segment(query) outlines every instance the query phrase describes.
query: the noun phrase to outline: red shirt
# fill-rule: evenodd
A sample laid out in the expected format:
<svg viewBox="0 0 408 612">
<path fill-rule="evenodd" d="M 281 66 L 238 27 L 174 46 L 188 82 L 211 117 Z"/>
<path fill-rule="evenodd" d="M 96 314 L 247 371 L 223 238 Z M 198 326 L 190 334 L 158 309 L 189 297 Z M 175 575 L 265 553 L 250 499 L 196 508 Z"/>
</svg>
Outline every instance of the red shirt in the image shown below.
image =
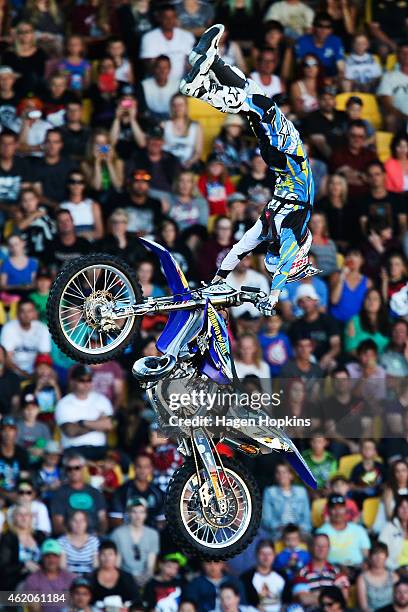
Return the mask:
<svg viewBox="0 0 408 612">
<path fill-rule="evenodd" d="M 212 178 L 206 174 L 204 174 L 199 178 L 198 187 L 200 191 L 207 200 L 209 205 L 209 215 L 225 215 L 226 211 L 227 199 L 230 194 L 234 193 L 235 189 L 228 176 L 224 181 L 218 178 Z"/>
<path fill-rule="evenodd" d="M 329 162 L 330 172 L 334 172 L 339 168 L 346 165 L 359 172 L 365 173 L 369 163 L 378 159 L 376 154 L 371 150 L 367 148 L 363 148 L 357 155 L 352 154 L 347 146 L 336 150 L 332 155 Z M 351 185 L 349 182 L 348 186 L 349 198 L 356 199 L 368 193 L 368 188 L 366 184 L 358 185 Z"/>
</svg>

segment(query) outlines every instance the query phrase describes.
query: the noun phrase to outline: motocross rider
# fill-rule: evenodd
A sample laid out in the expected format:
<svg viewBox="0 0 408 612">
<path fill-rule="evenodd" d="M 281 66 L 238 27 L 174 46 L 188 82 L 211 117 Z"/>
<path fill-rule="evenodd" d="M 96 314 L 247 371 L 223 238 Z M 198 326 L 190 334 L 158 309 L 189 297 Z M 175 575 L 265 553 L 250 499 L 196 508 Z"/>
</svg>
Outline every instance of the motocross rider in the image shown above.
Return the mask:
<svg viewBox="0 0 408 612">
<path fill-rule="evenodd" d="M 257 137 L 262 157 L 276 177 L 272 199 L 266 206 L 260 218 L 231 249 L 224 259 L 212 282 L 222 282 L 245 255 L 251 252 L 264 240 L 269 242 L 268 251 L 265 257 L 265 266 L 272 278 L 270 294 L 267 298 L 259 301 L 257 306 L 264 315 L 272 315 L 282 289 L 286 283 L 319 273 L 309 262 L 308 254 L 312 241 L 311 233 L 307 226 L 314 201 L 314 185 L 310 164 L 298 132 L 292 123 L 283 114 L 275 103 L 263 93 L 262 89 L 252 79 L 248 78 L 237 68 L 226 64 L 217 54 L 218 45 L 224 30 L 224 25 L 217 24 L 207 29 L 189 55 L 189 59 L 192 69 L 182 80 L 180 86 L 181 93 L 203 100 L 224 113 L 245 113 L 251 127 Z"/>
</svg>

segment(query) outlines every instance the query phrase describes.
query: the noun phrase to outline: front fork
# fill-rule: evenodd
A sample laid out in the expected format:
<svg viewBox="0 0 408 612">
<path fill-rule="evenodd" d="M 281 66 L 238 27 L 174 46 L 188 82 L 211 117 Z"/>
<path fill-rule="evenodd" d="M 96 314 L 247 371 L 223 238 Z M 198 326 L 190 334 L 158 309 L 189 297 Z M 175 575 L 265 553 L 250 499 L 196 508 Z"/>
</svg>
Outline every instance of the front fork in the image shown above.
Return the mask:
<svg viewBox="0 0 408 612">
<path fill-rule="evenodd" d="M 218 507 L 218 512 L 222 515 L 227 512 L 228 506 L 223 484 L 221 480 L 221 474 L 225 473 L 220 456 L 210 436 L 206 434 L 202 428 L 192 429 L 191 435 L 192 441 L 192 452 L 196 467 L 199 486 L 199 493 L 200 501 L 203 507 L 207 508 L 214 496 Z M 201 475 L 200 463 L 204 469 L 206 476 L 203 480 Z"/>
</svg>

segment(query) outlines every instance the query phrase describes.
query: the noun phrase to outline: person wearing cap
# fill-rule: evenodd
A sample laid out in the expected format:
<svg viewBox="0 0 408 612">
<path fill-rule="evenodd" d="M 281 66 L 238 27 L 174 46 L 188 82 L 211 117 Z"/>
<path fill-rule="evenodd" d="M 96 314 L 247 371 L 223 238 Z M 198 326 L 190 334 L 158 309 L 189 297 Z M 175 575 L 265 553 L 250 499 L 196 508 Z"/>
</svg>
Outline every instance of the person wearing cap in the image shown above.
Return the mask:
<svg viewBox="0 0 408 612">
<path fill-rule="evenodd" d="M 333 35 L 333 18 L 326 12 L 319 12 L 314 16 L 312 33 L 303 35 L 296 41 L 295 52 L 298 59 L 311 52 L 318 57 L 325 70 L 325 75 L 341 79 L 344 72 L 344 66 L 345 54 L 342 41 L 338 36 Z"/>
<path fill-rule="evenodd" d="M 135 497 L 128 500 L 127 509 L 130 523 L 116 528 L 111 535 L 111 539 L 116 545 L 121 558 L 121 568 L 131 574 L 132 574 L 138 585 L 142 587 L 153 575 L 157 557 L 160 547 L 159 534 L 157 530 L 145 525 L 147 517 L 147 501 L 142 497 Z"/>
<path fill-rule="evenodd" d="M 113 427 L 112 419 L 113 408 L 109 399 L 103 395 L 92 390 L 93 370 L 87 366 L 77 365 L 71 369 L 71 379 L 72 391 L 57 402 L 55 413 L 55 420 L 62 433 L 61 442 L 64 449 L 74 448 L 79 453 L 91 460 L 97 460 L 103 458 L 106 452 L 107 434 Z"/>
<path fill-rule="evenodd" d="M 293 343 L 297 337 L 308 336 L 312 341 L 314 345 L 313 350 L 313 354 L 320 367 L 325 371 L 332 369 L 335 365 L 338 357 L 341 351 L 341 343 L 340 332 L 338 324 L 333 318 L 326 314 L 320 312 L 319 307 L 319 299 L 316 291 L 312 285 L 307 283 L 302 283 L 299 287 L 295 296 L 295 300 L 302 309 L 304 313 L 302 317 L 292 323 L 289 329 L 289 335 Z"/>
<path fill-rule="evenodd" d="M 143 600 L 150 610 L 166 610 L 166 612 L 176 612 L 181 599 L 184 583 L 183 579 L 179 576 L 180 571 L 187 563 L 187 558 L 182 554 L 177 552 L 175 553 L 168 553 L 161 556 L 157 573 L 149 580 L 145 586 L 143 594 Z"/>
<path fill-rule="evenodd" d="M 73 580 L 69 591 L 71 600 L 69 606 L 62 608 L 61 612 L 94 612 L 94 608 L 91 603 L 93 597 L 92 586 L 90 581 L 85 577 L 78 577 Z"/>
<path fill-rule="evenodd" d="M 219 110 L 236 114 L 240 112 L 245 113 L 258 140 L 261 153 L 275 180 L 272 199 L 266 206 L 260 218 L 224 258 L 213 280 L 214 283 L 221 283 L 236 266 L 243 255 L 251 252 L 264 241 L 269 245 L 265 260 L 265 266 L 272 279 L 269 295 L 260 298 L 257 305 L 262 314 L 271 316 L 287 281 L 311 276 L 319 272 L 309 264 L 308 254 L 312 241 L 312 236 L 307 226 L 314 200 L 314 184 L 309 161 L 298 131 L 274 102 L 264 95 L 262 88 L 251 79 L 247 79 L 239 69 L 225 63 L 217 54 L 219 42 L 224 32 L 224 25 L 216 24 L 206 31 L 190 54 L 189 59 L 194 68 L 181 80 L 180 91 L 185 94 L 203 100 Z"/>
<path fill-rule="evenodd" d="M 141 236 L 146 235 L 153 236 L 162 218 L 162 206 L 159 200 L 149 195 L 152 177 L 148 170 L 141 166 L 132 172 L 129 178 L 126 192 L 117 198 L 115 207 L 124 210 L 127 216 L 127 231 L 132 235 L 137 235 Z"/>
<path fill-rule="evenodd" d="M 53 367 L 53 362 L 49 354 L 39 354 L 36 358 L 33 382 L 25 388 L 26 393 L 34 394 L 40 408 L 40 415 L 41 421 L 47 423 L 53 431 L 54 425 L 54 414 L 56 405 L 62 396 L 57 374 Z"/>
<path fill-rule="evenodd" d="M 21 121 L 17 116 L 17 106 L 19 102 L 19 97 L 16 92 L 15 87 L 15 82 L 19 75 L 15 73 L 11 67 L 7 66 L 0 66 L 0 125 L 3 130 L 10 130 L 17 133 L 21 130 Z"/>
<path fill-rule="evenodd" d="M 330 550 L 328 558 L 329 562 L 337 565 L 341 565 L 355 570 L 361 567 L 367 556 L 371 546 L 367 531 L 363 526 L 347 520 L 347 515 L 346 500 L 342 495 L 336 494 L 331 494 L 328 498 L 328 506 L 329 520 L 316 531 L 320 534 L 325 534 L 329 537 L 330 543 Z"/>
<path fill-rule="evenodd" d="M 27 451 L 16 443 L 17 435 L 17 422 L 15 418 L 9 415 L 4 415 L 0 422 L 0 498 L 7 503 L 15 502 L 17 498 L 17 492 L 16 488 L 19 478 L 30 469 L 29 458 Z"/>
<path fill-rule="evenodd" d="M 41 550 L 41 568 L 37 571 L 31 574 L 24 582 L 22 586 L 23 592 L 53 593 L 61 595 L 68 592 L 75 577 L 73 574 L 61 568 L 61 562 L 62 550 L 60 545 L 57 540 L 49 538 L 42 543 Z M 56 612 L 55 604 L 50 603 L 30 604 L 30 612 Z M 59 607 L 63 607 L 62 601 Z"/>
<path fill-rule="evenodd" d="M 23 393 L 20 403 L 22 411 L 22 418 L 18 419 L 17 424 L 18 427 L 17 442 L 29 452 L 32 462 L 37 463 L 40 459 L 43 453 L 44 448 L 46 444 L 51 438 L 51 434 L 49 428 L 45 423 L 37 420 L 40 413 L 40 409 L 38 401 L 36 397 L 33 393 Z"/>
</svg>

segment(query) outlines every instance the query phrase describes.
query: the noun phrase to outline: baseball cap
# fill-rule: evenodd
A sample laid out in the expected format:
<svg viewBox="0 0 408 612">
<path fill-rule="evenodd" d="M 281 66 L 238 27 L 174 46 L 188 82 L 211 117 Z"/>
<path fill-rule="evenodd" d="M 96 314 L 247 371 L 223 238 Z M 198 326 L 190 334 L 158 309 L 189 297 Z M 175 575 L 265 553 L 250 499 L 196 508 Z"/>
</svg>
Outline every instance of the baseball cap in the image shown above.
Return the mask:
<svg viewBox="0 0 408 612">
<path fill-rule="evenodd" d="M 0 69 L 0 75 L 9 74 L 10 74 L 16 77 L 17 77 L 21 76 L 13 70 L 10 66 L 1 66 Z"/>
<path fill-rule="evenodd" d="M 328 498 L 328 508 L 333 507 L 336 505 L 346 505 L 346 500 L 344 496 L 337 494 L 330 494 Z"/>
<path fill-rule="evenodd" d="M 346 107 L 352 104 L 357 104 L 361 106 L 363 106 L 363 102 L 361 98 L 357 96 L 350 96 L 350 97 L 347 101 Z"/>
<path fill-rule="evenodd" d="M 129 499 L 127 503 L 127 508 L 139 506 L 142 506 L 147 509 L 148 505 L 146 500 L 139 496 L 138 497 L 134 497 Z"/>
<path fill-rule="evenodd" d="M 150 128 L 147 134 L 148 138 L 154 139 L 158 139 L 162 140 L 164 137 L 164 132 L 163 128 L 159 125 L 157 125 Z"/>
<path fill-rule="evenodd" d="M 222 157 L 216 153 L 212 153 L 208 156 L 207 160 L 207 164 L 211 163 L 216 162 L 224 164 L 224 161 Z"/>
<path fill-rule="evenodd" d="M 38 354 L 35 360 L 35 366 L 37 366 L 41 364 L 46 364 L 50 366 L 54 365 L 53 364 L 51 357 L 49 354 Z"/>
<path fill-rule="evenodd" d="M 57 441 L 53 440 L 49 440 L 46 444 L 44 448 L 44 452 L 50 454 L 62 454 L 62 449 L 60 445 Z"/>
<path fill-rule="evenodd" d="M 335 97 L 337 93 L 337 91 L 335 87 L 331 85 L 328 85 L 319 90 L 319 95 L 321 96 L 327 94 L 332 96 Z"/>
<path fill-rule="evenodd" d="M 23 407 L 30 404 L 34 404 L 38 406 L 38 401 L 34 394 L 32 393 L 27 393 L 22 396 L 21 403 Z"/>
<path fill-rule="evenodd" d="M 5 416 L 4 416 L 0 423 L 2 427 L 6 427 L 6 426 L 10 427 L 14 427 L 17 428 L 17 423 L 16 419 L 13 416 L 7 415 Z"/>
<path fill-rule="evenodd" d="M 62 549 L 58 541 L 54 539 L 50 538 L 44 541 L 41 547 L 41 552 L 42 556 L 44 556 L 48 554 L 52 554 L 60 556 L 62 553 Z"/>
<path fill-rule="evenodd" d="M 226 127 L 233 126 L 237 126 L 244 127 L 245 123 L 241 116 L 237 114 L 229 114 L 225 120 L 223 126 Z"/>
<path fill-rule="evenodd" d="M 76 380 L 87 377 L 87 378 L 91 377 L 92 379 L 93 375 L 93 372 L 91 368 L 87 366 L 80 364 L 82 365 L 77 365 L 72 368 L 71 373 L 71 379 Z"/>
<path fill-rule="evenodd" d="M 247 197 L 242 193 L 240 192 L 236 192 L 228 196 L 227 201 L 228 204 L 232 204 L 234 202 L 238 201 L 242 202 L 246 202 L 247 201 Z"/>
<path fill-rule="evenodd" d="M 319 301 L 319 298 L 317 293 L 313 285 L 309 284 L 301 284 L 299 288 L 297 290 L 295 296 L 295 303 L 297 303 L 302 299 L 307 297 L 308 298 Z"/>
<path fill-rule="evenodd" d="M 136 169 L 132 174 L 132 179 L 135 181 L 150 181 L 152 177 L 150 173 L 146 170 L 142 169 Z"/>
<path fill-rule="evenodd" d="M 74 589 L 82 587 L 88 588 L 91 592 L 92 590 L 92 586 L 90 582 L 87 578 L 83 577 L 79 577 L 74 579 L 72 583 L 71 582 L 70 591 L 76 590 Z"/>
<path fill-rule="evenodd" d="M 172 552 L 174 553 L 169 553 L 163 556 L 163 560 L 166 561 L 174 561 L 178 563 L 180 567 L 184 567 L 187 563 L 187 559 L 182 553 L 178 552 Z"/>
</svg>

